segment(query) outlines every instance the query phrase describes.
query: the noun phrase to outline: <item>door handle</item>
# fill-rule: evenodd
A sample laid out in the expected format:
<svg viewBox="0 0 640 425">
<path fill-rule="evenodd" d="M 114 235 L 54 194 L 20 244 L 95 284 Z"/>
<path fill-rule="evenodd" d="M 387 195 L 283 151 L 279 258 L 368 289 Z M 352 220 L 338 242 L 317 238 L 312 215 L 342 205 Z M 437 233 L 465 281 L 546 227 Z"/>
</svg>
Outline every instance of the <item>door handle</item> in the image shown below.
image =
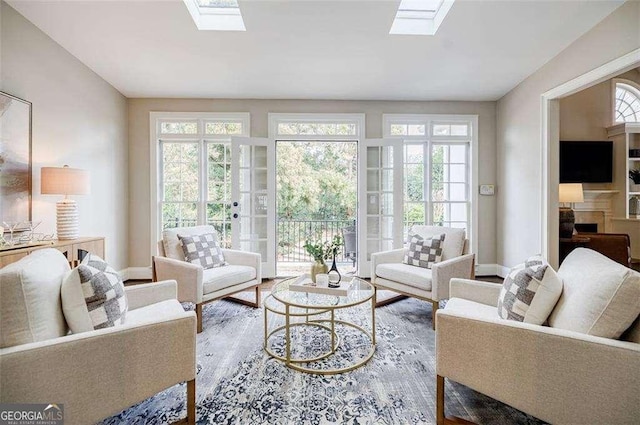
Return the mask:
<svg viewBox="0 0 640 425">
<path fill-rule="evenodd" d="M 238 207 L 238 202 L 233 202 L 233 207 Z"/>
<path fill-rule="evenodd" d="M 233 218 L 238 218 L 238 214 L 236 213 L 234 213 L 233 216 Z"/>
</svg>

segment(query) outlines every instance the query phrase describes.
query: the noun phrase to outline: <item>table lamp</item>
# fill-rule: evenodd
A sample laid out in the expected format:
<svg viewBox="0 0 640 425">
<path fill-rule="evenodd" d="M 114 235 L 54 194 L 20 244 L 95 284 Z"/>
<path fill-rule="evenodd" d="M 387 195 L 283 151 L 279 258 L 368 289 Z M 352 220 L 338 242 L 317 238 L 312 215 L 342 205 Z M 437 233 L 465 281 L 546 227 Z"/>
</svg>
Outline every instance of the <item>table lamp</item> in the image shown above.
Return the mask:
<svg viewBox="0 0 640 425">
<path fill-rule="evenodd" d="M 568 183 L 559 185 L 559 203 L 569 203 L 584 202 L 583 188 L 581 183 Z M 559 207 L 559 234 L 560 238 L 571 238 L 573 234 L 575 219 L 574 212 L 571 205 L 568 207 Z"/>
<path fill-rule="evenodd" d="M 41 172 L 41 194 L 46 195 L 65 195 L 64 199 L 57 202 L 56 207 L 57 221 L 57 238 L 60 240 L 66 240 L 77 239 L 79 236 L 78 212 L 77 203 L 73 200 L 68 198 L 69 195 L 86 195 L 90 193 L 89 173 L 85 170 L 71 168 L 66 165 L 63 167 L 42 167 Z"/>
</svg>

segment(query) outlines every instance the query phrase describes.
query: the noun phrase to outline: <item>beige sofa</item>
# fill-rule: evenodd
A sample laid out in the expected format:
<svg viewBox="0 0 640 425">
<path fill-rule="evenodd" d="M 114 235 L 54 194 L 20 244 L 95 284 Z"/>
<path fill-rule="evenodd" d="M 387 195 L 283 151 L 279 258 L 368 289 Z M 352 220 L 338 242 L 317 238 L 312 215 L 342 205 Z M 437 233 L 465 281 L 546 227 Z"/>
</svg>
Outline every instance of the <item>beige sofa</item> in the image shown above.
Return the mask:
<svg viewBox="0 0 640 425">
<path fill-rule="evenodd" d="M 445 308 L 438 311 L 436 332 L 437 406 L 438 425 L 447 423 L 444 412 L 444 378 L 458 382 L 543 420 L 555 424 L 637 424 L 640 417 L 640 319 L 636 319 L 619 340 L 591 335 L 593 331 L 602 331 L 602 327 L 592 326 L 585 332 L 535 325 L 499 318 L 496 307 L 501 285 L 454 278 L 451 282 L 450 299 Z M 634 289 L 623 295 L 624 302 L 638 306 L 640 302 L 640 274 L 622 266 L 593 251 L 581 248 L 569 255 L 558 272 L 565 285 L 564 291 L 549 319 L 552 324 L 559 320 L 558 308 L 567 309 L 570 297 L 577 297 L 575 305 L 580 306 L 586 297 L 597 297 L 610 304 L 620 291 L 608 297 L 600 289 L 609 284 L 616 285 L 623 281 Z M 584 316 L 572 308 L 569 317 L 576 320 L 570 327 L 585 326 Z M 603 314 L 597 311 L 585 312 L 603 318 Z M 630 313 L 630 321 L 635 313 Z"/>
<path fill-rule="evenodd" d="M 0 330 L 2 334 L 2 347 L 0 351 L 0 403 L 64 403 L 65 424 L 90 424 L 112 415 L 180 382 L 187 382 L 187 423 L 195 424 L 196 318 L 194 312 L 185 312 L 176 298 L 177 290 L 175 281 L 138 285 L 125 288 L 129 309 L 124 325 L 76 334 L 68 334 L 60 297 L 60 287 L 63 276 L 69 269 L 67 259 L 56 249 L 45 249 L 36 251 L 19 261 L 0 270 Z"/>
<path fill-rule="evenodd" d="M 466 238 L 464 229 L 450 228 L 435 226 L 414 225 L 410 230 L 425 238 L 445 233 L 442 256 L 442 261 L 433 265 L 431 269 L 423 268 L 402 263 L 407 247 L 378 253 L 371 254 L 371 281 L 378 289 L 389 290 L 408 296 L 431 302 L 432 306 L 432 321 L 434 330 L 436 325 L 435 314 L 438 309 L 440 300 L 449 299 L 449 281 L 453 278 L 463 278 L 472 279 L 475 275 L 475 255 L 469 253 L 469 244 Z M 377 304 L 380 306 L 395 301 L 397 297 Z"/>
<path fill-rule="evenodd" d="M 233 298 L 236 301 L 254 307 L 260 307 L 260 292 L 259 285 L 262 281 L 261 270 L 261 254 L 227 249 L 222 250 L 226 261 L 228 265 L 204 270 L 202 266 L 186 262 L 178 235 L 201 235 L 207 233 L 218 234 L 213 226 L 201 226 L 167 229 L 163 231 L 163 240 L 158 242 L 158 256 L 154 256 L 152 260 L 153 274 L 153 281 L 172 279 L 178 283 L 178 300 L 182 302 L 191 302 L 196 305 L 197 325 L 197 333 L 202 332 L 202 305 L 250 289 L 255 290 L 255 303 Z"/>
</svg>

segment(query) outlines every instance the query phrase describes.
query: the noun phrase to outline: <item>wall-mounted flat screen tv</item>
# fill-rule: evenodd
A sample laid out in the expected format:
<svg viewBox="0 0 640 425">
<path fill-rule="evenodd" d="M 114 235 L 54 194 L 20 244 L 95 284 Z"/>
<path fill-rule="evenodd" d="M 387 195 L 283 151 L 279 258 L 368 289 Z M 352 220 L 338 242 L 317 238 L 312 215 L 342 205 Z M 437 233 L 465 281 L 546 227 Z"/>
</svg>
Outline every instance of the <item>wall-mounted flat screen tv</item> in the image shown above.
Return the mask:
<svg viewBox="0 0 640 425">
<path fill-rule="evenodd" d="M 560 183 L 611 183 L 613 180 L 613 143 L 610 141 L 560 141 Z"/>
</svg>

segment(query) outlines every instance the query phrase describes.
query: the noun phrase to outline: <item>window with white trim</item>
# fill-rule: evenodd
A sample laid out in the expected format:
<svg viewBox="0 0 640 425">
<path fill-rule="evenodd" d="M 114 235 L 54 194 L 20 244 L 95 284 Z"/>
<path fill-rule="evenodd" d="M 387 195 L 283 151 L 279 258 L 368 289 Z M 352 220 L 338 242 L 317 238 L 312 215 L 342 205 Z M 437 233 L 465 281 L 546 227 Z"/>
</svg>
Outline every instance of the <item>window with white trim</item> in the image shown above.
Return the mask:
<svg viewBox="0 0 640 425">
<path fill-rule="evenodd" d="M 614 121 L 618 123 L 627 122 L 640 122 L 640 86 L 630 81 L 622 80 L 625 82 L 615 82 L 615 89 Z"/>
<path fill-rule="evenodd" d="M 166 113 L 155 117 L 155 135 L 157 166 L 157 191 L 156 196 L 157 214 L 156 227 L 159 233 L 162 229 L 208 224 L 213 226 L 217 229 L 221 243 L 226 247 L 231 246 L 231 136 L 249 136 L 249 115 L 244 113 L 230 114 L 176 114 Z"/>
<path fill-rule="evenodd" d="M 472 229 L 472 213 L 473 201 L 472 184 L 473 168 L 471 151 L 474 139 L 474 126 L 478 117 L 425 115 L 384 115 L 383 131 L 384 137 L 400 137 L 404 139 L 404 223 L 405 231 L 414 224 L 428 224 L 467 229 L 469 236 Z"/>
</svg>

